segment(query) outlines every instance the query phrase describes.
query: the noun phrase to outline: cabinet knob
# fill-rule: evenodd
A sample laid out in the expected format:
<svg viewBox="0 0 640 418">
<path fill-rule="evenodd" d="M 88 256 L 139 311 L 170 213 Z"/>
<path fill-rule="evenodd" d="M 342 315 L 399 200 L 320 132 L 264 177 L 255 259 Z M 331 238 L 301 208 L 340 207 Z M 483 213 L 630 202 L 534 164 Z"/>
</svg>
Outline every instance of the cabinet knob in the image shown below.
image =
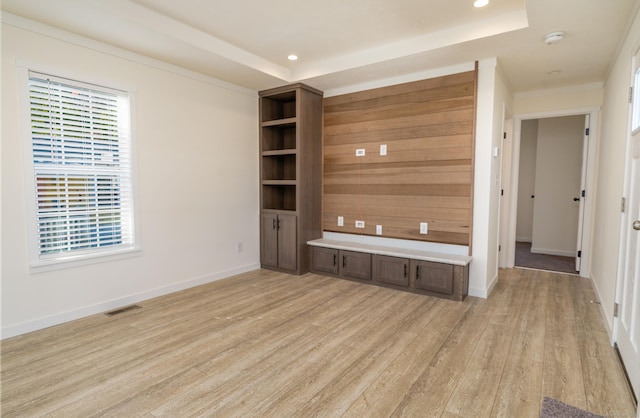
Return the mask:
<svg viewBox="0 0 640 418">
<path fill-rule="evenodd" d="M 273 218 L 273 229 L 276 229 L 276 218 Z"/>
<path fill-rule="evenodd" d="M 346 256 L 343 255 L 342 260 L 342 267 L 345 268 L 346 266 Z"/>
<path fill-rule="evenodd" d="M 416 280 L 420 280 L 420 266 L 416 266 Z"/>
<path fill-rule="evenodd" d="M 337 256 L 335 253 L 333 256 L 333 266 L 336 266 Z"/>
<path fill-rule="evenodd" d="M 407 276 L 407 264 L 404 264 L 404 278 L 408 277 Z"/>
</svg>

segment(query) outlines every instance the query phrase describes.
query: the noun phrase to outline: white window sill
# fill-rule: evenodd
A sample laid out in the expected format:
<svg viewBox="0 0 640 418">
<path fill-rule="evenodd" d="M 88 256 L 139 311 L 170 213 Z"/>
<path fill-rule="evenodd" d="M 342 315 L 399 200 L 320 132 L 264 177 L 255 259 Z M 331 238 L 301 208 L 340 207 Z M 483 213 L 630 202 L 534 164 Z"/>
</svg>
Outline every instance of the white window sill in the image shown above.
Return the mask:
<svg viewBox="0 0 640 418">
<path fill-rule="evenodd" d="M 30 265 L 30 273 L 39 273 L 70 268 L 87 265 L 96 264 L 134 257 L 141 255 L 141 249 L 136 247 L 115 251 L 96 254 L 86 254 L 71 256 L 67 256 L 63 258 L 55 258 L 33 261 Z"/>
</svg>

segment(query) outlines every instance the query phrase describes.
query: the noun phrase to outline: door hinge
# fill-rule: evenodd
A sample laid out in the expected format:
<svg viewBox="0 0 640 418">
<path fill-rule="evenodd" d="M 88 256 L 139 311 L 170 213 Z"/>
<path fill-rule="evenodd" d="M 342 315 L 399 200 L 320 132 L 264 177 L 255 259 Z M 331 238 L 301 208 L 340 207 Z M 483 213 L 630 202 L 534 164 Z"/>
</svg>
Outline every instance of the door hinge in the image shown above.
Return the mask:
<svg viewBox="0 0 640 418">
<path fill-rule="evenodd" d="M 619 313 L 619 305 L 618 303 L 614 303 L 614 311 L 613 315 L 614 317 L 618 317 Z"/>
<path fill-rule="evenodd" d="M 626 208 L 626 199 L 627 198 L 623 197 L 621 199 L 621 212 L 624 213 Z"/>
<path fill-rule="evenodd" d="M 503 132 L 503 139 L 506 139 L 507 137 L 507 133 L 505 132 Z"/>
<path fill-rule="evenodd" d="M 501 249 L 501 245 L 500 244 L 498 250 L 500 253 Z"/>
<path fill-rule="evenodd" d="M 501 196 L 505 195 L 504 194 L 504 189 L 501 189 Z"/>
<path fill-rule="evenodd" d="M 581 251 L 582 250 L 578 251 L 577 257 L 580 258 L 581 258 Z"/>
<path fill-rule="evenodd" d="M 590 128 L 586 128 L 585 131 L 585 136 L 589 136 L 590 130 Z"/>
<path fill-rule="evenodd" d="M 633 103 L 633 87 L 630 87 L 629 90 L 629 97 L 628 99 L 630 104 Z"/>
<path fill-rule="evenodd" d="M 585 198 L 586 196 L 586 190 L 582 190 L 581 193 L 581 197 Z"/>
</svg>

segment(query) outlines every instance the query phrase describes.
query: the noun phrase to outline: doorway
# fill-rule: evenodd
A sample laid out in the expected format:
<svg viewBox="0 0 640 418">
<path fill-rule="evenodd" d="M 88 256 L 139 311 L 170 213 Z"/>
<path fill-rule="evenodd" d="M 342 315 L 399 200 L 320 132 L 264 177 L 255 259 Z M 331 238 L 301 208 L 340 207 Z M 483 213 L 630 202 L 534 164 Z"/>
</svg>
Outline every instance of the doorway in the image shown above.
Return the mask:
<svg viewBox="0 0 640 418">
<path fill-rule="evenodd" d="M 535 268 L 574 273 L 579 272 L 580 277 L 590 277 L 591 222 L 593 209 L 593 202 L 588 193 L 593 189 L 595 180 L 595 156 L 596 141 L 589 141 L 589 131 L 597 132 L 598 109 L 588 108 L 514 116 L 514 134 L 511 152 L 505 153 L 504 158 L 510 160 L 510 169 L 503 174 L 512 176 L 503 197 L 508 200 L 508 210 L 501 215 L 501 226 L 506 232 L 501 246 L 504 250 L 504 258 L 500 260 L 500 267 L 516 267 L 516 250 L 523 251 L 515 244 L 520 241 L 530 259 L 543 264 L 530 267 Z M 561 165 L 570 165 L 559 155 L 554 155 L 554 142 L 547 137 L 549 131 L 553 132 L 553 125 L 563 121 L 565 117 L 573 117 L 573 125 L 575 130 L 573 147 L 569 147 L 574 158 L 572 165 L 573 187 L 568 195 L 558 194 L 557 190 L 547 196 L 540 195 L 544 191 L 536 191 L 535 170 L 539 149 L 521 138 L 533 134 L 537 140 L 541 126 L 547 150 L 543 148 L 542 153 L 551 153 L 553 158 L 559 159 Z M 552 209 L 546 209 L 546 215 L 542 214 L 536 224 L 542 225 L 542 240 L 534 240 L 534 209 L 536 205 L 536 197 L 542 197 L 540 207 L 545 199 L 563 205 L 565 211 L 573 211 L 575 220 L 570 222 L 576 232 L 567 232 L 560 242 L 553 243 L 554 237 L 550 241 L 544 236 L 551 229 L 563 227 L 568 223 L 566 215 Z M 531 229 L 528 234 L 522 232 L 522 226 L 517 224 L 529 216 Z M 523 164 L 529 164 L 529 174 L 520 173 L 521 155 L 523 155 Z M 562 261 L 566 267 L 562 269 L 552 265 L 545 266 L 545 258 L 552 264 Z M 551 178 L 553 189 L 557 189 L 556 183 L 560 175 L 546 175 Z M 528 208 L 529 215 L 520 214 Z M 541 166 L 547 165 L 543 156 Z M 525 162 L 527 154 L 531 159 Z M 575 145 L 582 139 L 581 145 Z M 568 257 L 564 260 L 556 257 Z M 564 175 L 560 180 L 566 180 Z M 538 186 L 545 184 L 541 181 Z M 578 259 L 579 265 L 574 264 Z M 526 247 L 531 246 L 532 251 Z"/>
<path fill-rule="evenodd" d="M 551 118 L 523 120 L 521 126 L 519 169 L 518 205 L 516 222 L 516 243 L 515 266 L 555 271 L 576 274 L 579 267 L 576 263 L 578 235 L 580 224 L 581 196 L 585 117 L 584 114 Z"/>
</svg>

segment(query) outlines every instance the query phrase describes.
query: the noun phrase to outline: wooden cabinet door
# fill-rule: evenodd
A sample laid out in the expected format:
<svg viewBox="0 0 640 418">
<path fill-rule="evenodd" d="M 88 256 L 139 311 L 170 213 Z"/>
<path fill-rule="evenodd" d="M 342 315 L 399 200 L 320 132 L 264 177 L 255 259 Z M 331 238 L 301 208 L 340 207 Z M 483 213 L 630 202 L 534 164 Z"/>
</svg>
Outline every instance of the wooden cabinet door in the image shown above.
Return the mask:
<svg viewBox="0 0 640 418">
<path fill-rule="evenodd" d="M 340 259 L 339 270 L 341 276 L 364 280 L 371 280 L 371 255 L 372 254 L 340 250 L 339 253 Z"/>
<path fill-rule="evenodd" d="M 338 274 L 338 250 L 334 249 L 319 247 L 311 247 L 311 270 L 319 272 L 325 272 L 333 274 Z"/>
<path fill-rule="evenodd" d="M 277 219 L 277 215 L 273 214 L 262 214 L 261 225 L 261 263 L 263 266 L 278 267 L 278 238 Z"/>
<path fill-rule="evenodd" d="M 436 292 L 448 295 L 453 295 L 453 265 L 423 261 L 415 261 L 415 280 L 414 284 L 415 288 Z"/>
<path fill-rule="evenodd" d="M 277 242 L 277 260 L 279 268 L 293 271 L 297 270 L 297 219 L 296 215 L 280 214 L 277 217 L 277 227 L 278 231 Z"/>
<path fill-rule="evenodd" d="M 379 255 L 373 255 L 373 277 L 374 281 L 403 286 L 409 286 L 409 259 Z"/>
</svg>

